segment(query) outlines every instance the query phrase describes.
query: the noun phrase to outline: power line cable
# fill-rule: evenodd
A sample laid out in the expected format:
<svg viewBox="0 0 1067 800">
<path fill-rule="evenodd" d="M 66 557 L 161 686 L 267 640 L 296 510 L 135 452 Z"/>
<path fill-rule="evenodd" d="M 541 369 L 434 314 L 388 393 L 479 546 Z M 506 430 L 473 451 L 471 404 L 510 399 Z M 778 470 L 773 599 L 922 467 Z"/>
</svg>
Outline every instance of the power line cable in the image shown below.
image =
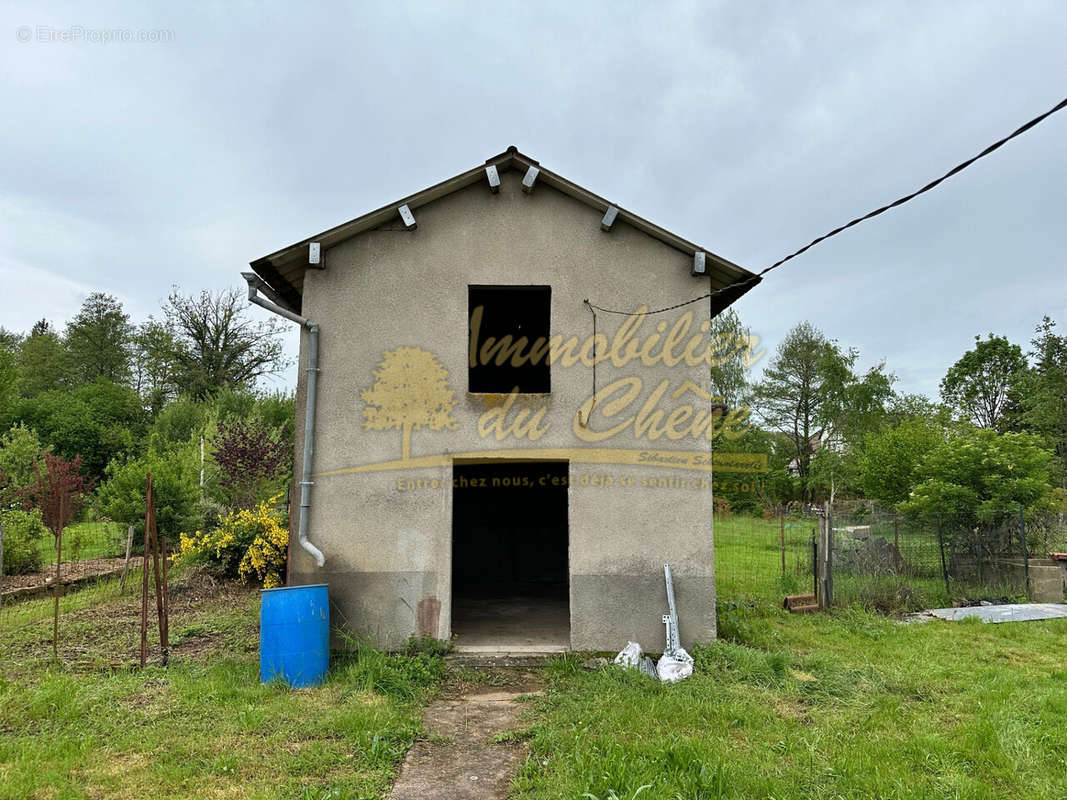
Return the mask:
<svg viewBox="0 0 1067 800">
<path fill-rule="evenodd" d="M 944 174 L 917 190 L 875 210 L 854 219 L 818 237 L 799 249 L 782 258 L 755 274 L 695 298 L 662 308 L 641 312 L 613 310 L 599 307 L 585 299 L 584 303 L 594 310 L 606 313 L 630 316 L 642 316 L 662 313 L 711 298 L 728 291 L 737 289 L 759 281 L 763 276 L 822 242 L 835 236 L 852 227 L 901 205 L 933 189 L 946 180 L 962 171 L 981 159 L 989 155 L 1013 139 L 1021 135 L 1051 116 L 1067 107 L 1067 97 L 1049 110 L 1027 122 L 1008 135 L 990 145 L 979 153 L 954 167 Z"/>
</svg>

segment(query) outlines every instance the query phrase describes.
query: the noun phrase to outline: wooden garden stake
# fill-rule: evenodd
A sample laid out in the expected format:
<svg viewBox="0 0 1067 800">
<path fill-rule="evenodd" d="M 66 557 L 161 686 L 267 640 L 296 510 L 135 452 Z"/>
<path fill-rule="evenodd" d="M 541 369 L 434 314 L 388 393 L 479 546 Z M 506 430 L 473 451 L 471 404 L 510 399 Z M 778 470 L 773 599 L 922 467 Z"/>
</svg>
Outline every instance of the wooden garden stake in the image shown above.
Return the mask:
<svg viewBox="0 0 1067 800">
<path fill-rule="evenodd" d="M 152 478 L 150 473 L 146 480 L 146 510 L 144 570 L 142 585 L 142 624 L 141 667 L 145 666 L 147 657 L 148 558 L 151 550 L 161 649 L 161 663 L 166 667 L 169 657 L 169 615 L 166 573 L 167 569 L 165 543 L 161 544 L 161 540 L 158 531 L 154 502 Z M 163 561 L 162 572 L 160 566 L 161 548 Z"/>
<path fill-rule="evenodd" d="M 151 529 L 151 538 L 153 570 L 158 621 L 162 651 L 162 663 L 166 666 L 167 654 L 164 642 L 164 611 L 162 590 L 162 582 L 159 559 L 159 540 L 155 514 L 154 501 L 150 493 L 148 500 Z"/>
<path fill-rule="evenodd" d="M 161 538 L 161 542 L 163 561 L 163 582 L 162 586 L 163 600 L 163 608 L 164 614 L 162 628 L 162 644 L 164 652 L 165 664 L 169 654 L 169 610 L 168 567 L 168 557 L 165 536 Z"/>
<path fill-rule="evenodd" d="M 57 548 L 57 556 L 54 591 L 54 620 L 53 643 L 53 660 L 58 662 L 58 632 L 59 606 L 61 586 L 62 538 L 63 531 L 66 523 L 66 494 L 61 494 L 59 498 L 59 509 L 56 538 Z"/>
<path fill-rule="evenodd" d="M 142 579 L 141 637 L 140 665 L 143 669 L 146 665 L 147 655 L 147 620 L 148 598 L 148 566 L 151 508 L 150 503 L 152 484 L 152 474 L 148 473 L 146 479 L 146 514 L 143 556 Z"/>
<path fill-rule="evenodd" d="M 124 594 L 127 578 L 131 554 L 134 531 L 134 526 L 129 524 L 125 554 L 125 560 L 120 583 L 120 595 Z"/>
<path fill-rule="evenodd" d="M 4 528 L 2 523 L 0 523 L 0 617 L 2 617 L 2 591 L 3 569 L 2 567 L 3 563 L 3 550 Z"/>
</svg>

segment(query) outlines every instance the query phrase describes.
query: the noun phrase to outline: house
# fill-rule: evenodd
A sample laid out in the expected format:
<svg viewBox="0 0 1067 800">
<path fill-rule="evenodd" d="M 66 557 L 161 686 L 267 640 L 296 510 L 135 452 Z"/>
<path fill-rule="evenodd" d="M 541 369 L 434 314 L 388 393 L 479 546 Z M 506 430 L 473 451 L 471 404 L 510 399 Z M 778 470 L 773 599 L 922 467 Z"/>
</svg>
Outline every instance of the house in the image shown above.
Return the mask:
<svg viewBox="0 0 1067 800">
<path fill-rule="evenodd" d="M 828 433 L 825 429 L 821 429 L 808 437 L 808 453 L 813 456 L 825 447 L 830 446 L 830 437 Z M 787 473 L 791 476 L 796 477 L 800 475 L 800 462 L 798 458 L 794 458 L 787 463 L 786 468 Z"/>
<path fill-rule="evenodd" d="M 290 550 L 290 584 L 329 583 L 333 623 L 392 649 L 413 636 L 456 637 L 458 647 L 496 651 L 615 650 L 632 638 L 653 651 L 663 643 L 664 563 L 673 567 L 683 644 L 714 638 L 716 630 L 710 436 L 716 425 L 731 425 L 710 397 L 708 363 L 725 346 L 707 336 L 709 319 L 758 283 L 757 276 L 557 175 L 513 147 L 466 172 L 252 262 L 249 297 L 302 325 L 297 408 L 296 475 L 303 477 Z M 711 297 L 666 312 L 635 315 L 611 311 L 657 310 L 711 293 Z"/>
</svg>

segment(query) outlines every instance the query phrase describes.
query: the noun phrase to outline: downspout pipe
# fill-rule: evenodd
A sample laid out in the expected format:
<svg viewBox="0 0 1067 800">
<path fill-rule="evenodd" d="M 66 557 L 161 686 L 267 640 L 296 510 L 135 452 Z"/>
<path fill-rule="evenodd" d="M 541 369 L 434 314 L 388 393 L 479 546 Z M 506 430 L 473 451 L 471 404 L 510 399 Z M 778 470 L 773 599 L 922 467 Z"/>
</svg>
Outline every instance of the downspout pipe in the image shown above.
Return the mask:
<svg viewBox="0 0 1067 800">
<path fill-rule="evenodd" d="M 261 289 L 266 295 L 268 288 L 260 278 L 253 273 L 241 273 L 248 285 L 248 298 L 250 302 L 298 324 L 309 332 L 309 341 L 306 392 L 305 422 L 303 444 L 302 473 L 300 482 L 301 494 L 297 533 L 300 546 L 315 559 L 317 566 L 321 568 L 325 565 L 325 555 L 307 539 L 308 530 L 312 481 L 311 475 L 314 446 L 314 432 L 317 404 L 317 393 L 319 333 L 318 325 L 288 309 L 259 295 Z"/>
</svg>

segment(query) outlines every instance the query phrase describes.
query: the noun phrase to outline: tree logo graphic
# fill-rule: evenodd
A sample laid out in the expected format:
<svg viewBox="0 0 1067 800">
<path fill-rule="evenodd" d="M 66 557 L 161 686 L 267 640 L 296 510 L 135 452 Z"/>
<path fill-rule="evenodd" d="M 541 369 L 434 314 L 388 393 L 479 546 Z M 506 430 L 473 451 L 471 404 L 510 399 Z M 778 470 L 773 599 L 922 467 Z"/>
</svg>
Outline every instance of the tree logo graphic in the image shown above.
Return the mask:
<svg viewBox="0 0 1067 800">
<path fill-rule="evenodd" d="M 448 385 L 448 373 L 433 353 L 414 347 L 400 347 L 391 351 L 385 351 L 383 360 L 373 371 L 375 381 L 371 388 L 361 390 L 360 394 L 365 405 L 362 426 L 364 430 L 379 430 L 400 429 L 402 433 L 402 460 L 410 459 L 411 431 L 425 426 L 432 430 L 455 429 L 459 426 L 451 413 L 456 404 L 454 392 Z"/>
</svg>

